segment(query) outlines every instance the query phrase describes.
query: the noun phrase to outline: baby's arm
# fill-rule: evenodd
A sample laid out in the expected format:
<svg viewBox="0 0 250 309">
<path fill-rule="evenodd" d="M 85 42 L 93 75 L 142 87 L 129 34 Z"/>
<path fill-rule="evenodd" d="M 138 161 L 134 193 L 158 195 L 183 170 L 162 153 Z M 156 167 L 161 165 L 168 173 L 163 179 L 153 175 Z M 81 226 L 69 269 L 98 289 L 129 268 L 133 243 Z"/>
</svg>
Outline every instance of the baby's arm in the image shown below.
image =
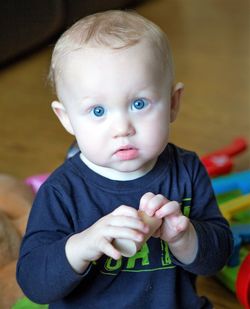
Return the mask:
<svg viewBox="0 0 250 309">
<path fill-rule="evenodd" d="M 180 206 L 176 201 L 170 201 L 162 195 L 156 195 L 150 192 L 144 194 L 140 202 L 140 209 L 146 212 L 150 216 L 154 216 L 163 219 L 163 223 L 155 235 L 159 237 L 168 243 L 169 248 L 174 256 L 181 262 L 185 264 L 191 264 L 194 260 L 196 256 L 198 248 L 198 241 L 196 232 L 193 225 L 188 218 L 183 215 L 181 211 Z"/>
<path fill-rule="evenodd" d="M 111 213 L 103 217 L 87 229 L 79 233 L 72 235 L 67 241 L 65 249 L 67 259 L 74 270 L 78 273 L 83 273 L 89 265 L 91 261 L 94 261 L 98 259 L 104 254 L 113 258 L 114 259 L 119 259 L 122 255 L 112 244 L 113 239 L 117 238 L 122 239 L 128 239 L 137 242 L 142 241 L 145 236 L 144 233 L 148 233 L 148 227 L 143 222 L 137 211 L 133 208 L 124 205 L 119 207 Z"/>
<path fill-rule="evenodd" d="M 42 186 L 37 194 L 32 208 L 26 233 L 23 240 L 17 265 L 17 280 L 26 295 L 33 301 L 37 303 L 50 303 L 66 297 L 73 290 L 84 280 L 84 273 L 91 261 L 95 260 L 104 253 L 114 258 L 118 258 L 120 253 L 114 250 L 111 244 L 112 239 L 118 237 L 131 239 L 135 240 L 144 238 L 143 233 L 145 225 L 141 220 L 137 211 L 131 207 L 125 206 L 118 207 L 116 210 L 100 219 L 80 233 L 76 232 L 72 219 L 75 214 L 70 212 L 73 208 L 69 202 L 70 198 L 66 198 L 52 186 L 48 182 Z"/>
</svg>

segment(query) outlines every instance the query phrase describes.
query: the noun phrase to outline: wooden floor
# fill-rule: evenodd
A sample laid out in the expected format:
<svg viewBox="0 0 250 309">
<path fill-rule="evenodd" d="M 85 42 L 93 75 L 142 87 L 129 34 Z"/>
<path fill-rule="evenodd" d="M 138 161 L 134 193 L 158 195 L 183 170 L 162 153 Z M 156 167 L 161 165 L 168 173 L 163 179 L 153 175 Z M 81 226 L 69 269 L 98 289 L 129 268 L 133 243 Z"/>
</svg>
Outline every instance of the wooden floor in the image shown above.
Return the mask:
<svg viewBox="0 0 250 309">
<path fill-rule="evenodd" d="M 205 154 L 231 142 L 235 137 L 242 136 L 250 140 L 250 0 L 237 1 L 233 0 L 222 1 L 214 0 L 148 0 L 137 7 L 138 12 L 154 21 L 166 31 L 172 44 L 176 66 L 176 80 L 184 82 L 185 86 L 185 92 L 179 117 L 172 127 L 171 136 L 172 141 L 183 147 L 195 150 L 200 155 Z M 51 111 L 50 105 L 53 95 L 46 81 L 51 47 L 46 48 L 6 68 L 0 72 L 0 172 L 9 174 L 22 178 L 39 173 L 50 172 L 63 161 L 64 157 L 72 138 L 65 133 Z M 207 296 L 213 301 L 216 309 L 227 308 L 242 308 L 234 296 L 213 278 L 200 278 L 198 284 L 199 293 Z M 235 159 L 235 170 L 250 169 L 250 150 Z"/>
</svg>

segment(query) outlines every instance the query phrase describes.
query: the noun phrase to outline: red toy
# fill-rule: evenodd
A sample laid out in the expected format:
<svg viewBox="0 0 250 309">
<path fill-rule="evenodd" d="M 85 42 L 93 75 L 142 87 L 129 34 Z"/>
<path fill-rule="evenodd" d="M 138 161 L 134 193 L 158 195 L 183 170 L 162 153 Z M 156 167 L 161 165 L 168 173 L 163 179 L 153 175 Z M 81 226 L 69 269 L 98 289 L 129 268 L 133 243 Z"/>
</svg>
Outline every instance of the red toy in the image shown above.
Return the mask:
<svg viewBox="0 0 250 309">
<path fill-rule="evenodd" d="M 250 309 L 250 255 L 249 253 L 242 263 L 240 268 L 239 271 L 236 282 L 236 293 L 239 300 L 246 309 Z"/>
<path fill-rule="evenodd" d="M 221 149 L 209 154 L 202 157 L 201 156 L 201 160 L 205 166 L 210 176 L 213 177 L 228 173 L 232 170 L 233 166 L 233 162 L 232 158 L 238 154 L 242 152 L 247 149 L 247 141 L 243 138 L 237 138 L 229 145 Z"/>
</svg>

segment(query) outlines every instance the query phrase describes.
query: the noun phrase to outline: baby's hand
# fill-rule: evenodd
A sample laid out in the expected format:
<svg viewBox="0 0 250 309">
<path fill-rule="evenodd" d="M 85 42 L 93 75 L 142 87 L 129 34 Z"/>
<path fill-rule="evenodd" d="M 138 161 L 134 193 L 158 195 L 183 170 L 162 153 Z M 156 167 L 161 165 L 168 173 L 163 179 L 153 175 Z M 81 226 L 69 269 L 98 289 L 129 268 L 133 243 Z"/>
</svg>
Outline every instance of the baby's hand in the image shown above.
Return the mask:
<svg viewBox="0 0 250 309">
<path fill-rule="evenodd" d="M 131 207 L 122 205 L 113 211 L 113 212 L 103 217 L 87 229 L 70 237 L 66 245 L 66 255 L 71 265 L 77 272 L 81 273 L 87 267 L 82 267 L 87 265 L 92 261 L 99 259 L 104 254 L 114 259 L 118 259 L 121 257 L 121 253 L 112 245 L 112 241 L 117 238 L 122 239 L 128 239 L 136 242 L 144 240 L 145 235 L 148 231 L 148 227 L 144 224 L 137 211 Z"/>
<path fill-rule="evenodd" d="M 159 237 L 168 243 L 169 248 L 174 256 L 180 261 L 185 264 L 189 264 L 193 262 L 196 256 L 198 249 L 198 240 L 196 232 L 193 225 L 189 219 L 182 214 L 179 203 L 175 201 L 170 201 L 162 195 L 158 194 L 158 195 L 148 192 L 142 196 L 140 203 L 140 209 L 146 212 L 150 216 L 154 216 L 157 218 L 163 219 L 162 224 L 154 236 Z"/>
<path fill-rule="evenodd" d="M 182 214 L 179 203 L 175 201 L 169 201 L 167 198 L 160 194 L 156 195 L 150 192 L 148 192 L 142 196 L 140 203 L 140 209 L 146 212 L 150 216 L 154 216 L 163 219 L 163 223 L 153 236 L 159 237 L 170 244 L 178 242 L 182 238 L 189 227 L 190 222 L 189 219 Z"/>
</svg>

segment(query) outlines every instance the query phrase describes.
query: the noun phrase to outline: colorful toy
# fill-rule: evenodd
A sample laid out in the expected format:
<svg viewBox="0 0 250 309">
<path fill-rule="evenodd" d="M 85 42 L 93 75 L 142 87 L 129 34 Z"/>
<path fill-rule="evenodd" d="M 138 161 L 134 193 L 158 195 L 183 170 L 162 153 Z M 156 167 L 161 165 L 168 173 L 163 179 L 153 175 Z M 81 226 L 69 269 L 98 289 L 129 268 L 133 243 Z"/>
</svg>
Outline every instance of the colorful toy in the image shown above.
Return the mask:
<svg viewBox="0 0 250 309">
<path fill-rule="evenodd" d="M 228 289 L 234 293 L 237 293 L 236 284 L 239 271 L 243 262 L 249 254 L 249 251 L 244 247 L 243 246 L 240 250 L 240 262 L 238 265 L 234 266 L 230 266 L 226 265 L 216 276 Z"/>
<path fill-rule="evenodd" d="M 244 223 L 248 224 L 250 221 L 250 209 L 248 208 L 245 210 L 243 210 L 238 212 L 233 215 L 232 219 L 234 223 Z"/>
<path fill-rule="evenodd" d="M 249 224 L 235 225 L 231 226 L 234 237 L 235 242 L 234 246 L 234 250 L 232 255 L 227 265 L 217 274 L 217 278 L 227 287 L 233 292 L 235 293 L 239 301 L 244 307 L 246 309 L 250 309 L 250 251 L 248 247 L 243 245 L 250 243 L 250 222 Z"/>
<path fill-rule="evenodd" d="M 228 287 L 231 291 L 235 292 L 237 297 L 245 309 L 250 309 L 250 250 L 247 244 L 250 244 L 250 171 L 243 171 L 245 172 L 236 173 L 213 179 L 212 180 L 213 187 L 221 210 L 225 218 L 230 222 L 232 231 L 234 238 L 234 248 L 233 253 L 228 263 L 217 276 L 224 285 Z M 235 222 L 239 222 L 236 225 Z"/>
<path fill-rule="evenodd" d="M 18 300 L 18 301 L 14 306 L 13 305 L 11 309 L 48 309 L 48 305 L 44 304 L 44 305 L 37 304 L 31 301 L 26 297 L 21 298 L 23 299 Z"/>
<path fill-rule="evenodd" d="M 250 170 L 228 174 L 233 169 L 233 157 L 244 151 L 247 147 L 247 141 L 243 138 L 237 138 L 230 145 L 207 155 L 201 158 L 202 161 L 211 177 L 220 176 L 216 178 L 211 179 L 213 188 L 221 211 L 226 219 L 229 221 L 234 238 L 234 248 L 233 253 L 229 260 L 228 264 L 216 275 L 218 279 L 236 295 L 240 302 L 246 309 L 250 309 Z"/>
<path fill-rule="evenodd" d="M 210 176 L 213 177 L 228 173 L 232 170 L 233 166 L 233 162 L 232 158 L 238 154 L 244 151 L 247 147 L 247 143 L 245 139 L 243 138 L 237 138 L 231 144 L 226 147 L 201 157 L 201 160 L 206 168 Z"/>
<path fill-rule="evenodd" d="M 240 194 L 245 194 L 250 193 L 250 170 L 249 170 L 241 172 L 233 173 L 232 173 L 228 175 L 212 179 L 212 184 L 216 195 L 225 194 L 235 190 L 239 191 Z"/>
<path fill-rule="evenodd" d="M 241 264 L 236 281 L 236 291 L 238 298 L 242 304 L 246 309 L 249 309 L 250 307 L 250 254 L 248 254 Z"/>
<path fill-rule="evenodd" d="M 48 178 L 49 174 L 39 174 L 41 175 L 36 175 L 26 178 L 25 183 L 31 187 L 34 193 L 38 193 L 37 192 L 44 181 Z"/>
<path fill-rule="evenodd" d="M 248 195 L 243 195 L 230 200 L 226 202 L 220 204 L 220 209 L 227 220 L 230 221 L 232 220 L 234 215 L 238 212 L 244 210 L 249 210 L 250 208 L 250 194 L 246 194 Z"/>
</svg>

